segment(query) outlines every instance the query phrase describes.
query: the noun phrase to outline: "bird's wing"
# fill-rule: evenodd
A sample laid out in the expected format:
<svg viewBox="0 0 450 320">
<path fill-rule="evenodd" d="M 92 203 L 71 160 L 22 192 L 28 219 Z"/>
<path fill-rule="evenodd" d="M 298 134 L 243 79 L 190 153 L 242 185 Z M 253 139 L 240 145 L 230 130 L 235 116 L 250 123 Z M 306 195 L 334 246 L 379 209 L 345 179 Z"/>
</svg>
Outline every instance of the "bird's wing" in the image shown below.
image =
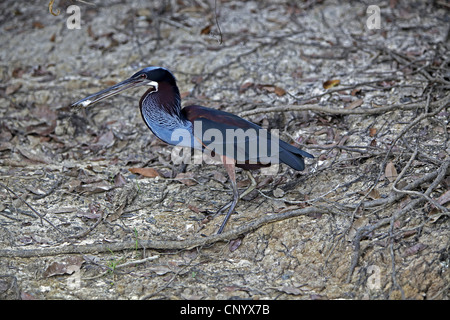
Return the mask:
<svg viewBox="0 0 450 320">
<path fill-rule="evenodd" d="M 270 134 L 268 131 L 253 123 L 230 113 L 219 110 L 194 105 L 186 107 L 181 111 L 184 115 L 193 125 L 194 137 L 207 149 L 236 160 L 238 165 L 240 163 L 253 164 L 266 164 L 283 162 L 298 170 L 303 170 L 304 166 L 303 157 L 313 157 L 308 153 L 303 151 L 285 142 Z"/>
<path fill-rule="evenodd" d="M 254 164 L 267 161 L 262 153 L 258 151 L 258 147 L 262 147 L 264 135 L 268 136 L 266 144 L 271 142 L 272 136 L 265 130 L 255 124 L 230 113 L 219 110 L 198 106 L 188 106 L 181 110 L 186 117 L 193 125 L 193 132 L 196 139 L 201 141 L 202 145 L 207 149 L 221 155 L 225 155 L 230 158 L 234 158 L 238 162 L 249 162 Z"/>
</svg>

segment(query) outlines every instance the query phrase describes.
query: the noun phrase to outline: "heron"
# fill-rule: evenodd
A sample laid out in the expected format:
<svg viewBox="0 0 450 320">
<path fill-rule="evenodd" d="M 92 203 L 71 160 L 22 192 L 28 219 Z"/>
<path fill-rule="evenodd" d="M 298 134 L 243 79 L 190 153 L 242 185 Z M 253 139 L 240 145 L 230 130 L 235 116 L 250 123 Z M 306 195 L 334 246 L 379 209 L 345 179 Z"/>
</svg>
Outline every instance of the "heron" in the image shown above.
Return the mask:
<svg viewBox="0 0 450 320">
<path fill-rule="evenodd" d="M 302 171 L 306 168 L 304 158 L 315 158 L 310 154 L 280 139 L 258 125 L 229 112 L 197 105 L 190 105 L 182 108 L 180 94 L 175 77 L 168 69 L 158 66 L 151 66 L 138 71 L 129 78 L 110 87 L 93 94 L 74 103 L 70 106 L 77 108 L 86 108 L 106 98 L 116 95 L 125 90 L 143 86 L 147 89 L 140 99 L 139 104 L 141 115 L 144 121 L 153 134 L 161 140 L 170 145 L 185 147 L 200 151 L 214 158 L 221 160 L 228 174 L 233 193 L 233 200 L 223 208 L 228 208 L 226 215 L 217 233 L 222 233 L 240 198 L 236 180 L 235 167 L 241 168 L 247 171 L 270 166 L 276 163 L 283 163 L 295 170 Z M 249 188 L 241 196 L 248 193 Z"/>
</svg>

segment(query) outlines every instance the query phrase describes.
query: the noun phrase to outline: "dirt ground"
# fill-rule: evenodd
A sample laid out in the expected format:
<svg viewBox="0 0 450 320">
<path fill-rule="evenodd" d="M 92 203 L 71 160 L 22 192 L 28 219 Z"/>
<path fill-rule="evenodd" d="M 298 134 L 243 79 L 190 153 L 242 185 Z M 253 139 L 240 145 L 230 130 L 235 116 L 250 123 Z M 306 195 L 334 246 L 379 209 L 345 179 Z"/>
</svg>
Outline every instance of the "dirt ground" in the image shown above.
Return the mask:
<svg viewBox="0 0 450 320">
<path fill-rule="evenodd" d="M 442 1 L 379 1 L 376 8 L 358 1 L 230 1 L 170 0 L 164 1 L 82 1 L 1 1 L 0 170 L 0 299 L 449 299 L 450 109 L 449 3 Z M 223 217 L 211 215 L 233 198 L 224 167 L 211 164 L 176 165 L 171 160 L 172 147 L 160 142 L 145 126 L 137 106 L 143 90 L 129 91 L 85 110 L 71 110 L 69 104 L 120 81 L 150 64 L 169 68 L 177 78 L 184 105 L 197 104 L 232 112 L 270 129 L 278 129 L 281 138 L 315 155 L 302 173 L 284 166 L 269 172 L 253 172 L 259 187 L 240 201 L 222 236 L 215 235 Z M 241 192 L 251 184 L 246 174 L 238 169 L 238 181 Z"/>
</svg>

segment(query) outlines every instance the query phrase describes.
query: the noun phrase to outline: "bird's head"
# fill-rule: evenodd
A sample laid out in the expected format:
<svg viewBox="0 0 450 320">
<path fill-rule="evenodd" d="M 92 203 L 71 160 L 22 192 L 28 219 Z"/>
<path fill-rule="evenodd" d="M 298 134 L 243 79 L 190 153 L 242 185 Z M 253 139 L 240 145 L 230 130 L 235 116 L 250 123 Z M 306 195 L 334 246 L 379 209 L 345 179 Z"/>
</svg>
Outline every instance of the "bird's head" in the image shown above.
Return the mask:
<svg viewBox="0 0 450 320">
<path fill-rule="evenodd" d="M 71 107 L 80 107 L 85 108 L 94 104 L 106 98 L 110 97 L 128 89 L 143 86 L 149 86 L 147 93 L 157 92 L 161 83 L 167 83 L 176 88 L 176 79 L 170 71 L 162 67 L 155 66 L 151 66 L 141 70 L 125 80 L 110 87 L 93 94 L 72 104 Z"/>
</svg>

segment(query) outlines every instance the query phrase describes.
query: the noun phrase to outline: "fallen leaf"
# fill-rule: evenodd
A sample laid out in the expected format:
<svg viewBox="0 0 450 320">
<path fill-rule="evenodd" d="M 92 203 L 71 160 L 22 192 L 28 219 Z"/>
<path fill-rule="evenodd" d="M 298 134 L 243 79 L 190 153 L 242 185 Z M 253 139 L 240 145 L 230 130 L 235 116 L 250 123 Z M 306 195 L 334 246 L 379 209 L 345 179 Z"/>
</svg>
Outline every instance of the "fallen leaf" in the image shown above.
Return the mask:
<svg viewBox="0 0 450 320">
<path fill-rule="evenodd" d="M 91 150 L 107 148 L 113 146 L 115 141 L 113 132 L 110 130 L 98 137 L 96 142 L 90 146 L 90 148 Z"/>
<path fill-rule="evenodd" d="M 225 175 L 220 172 L 216 171 L 213 176 L 213 179 L 218 181 L 222 183 L 226 183 L 227 179 L 228 179 Z"/>
<path fill-rule="evenodd" d="M 108 215 L 106 219 L 106 221 L 111 222 L 115 221 L 121 217 L 123 213 L 123 209 L 124 209 L 126 204 L 124 203 L 122 204 L 116 208 L 115 208 L 114 212 Z"/>
<path fill-rule="evenodd" d="M 199 212 L 200 214 L 200 209 L 197 207 L 193 205 L 189 204 L 188 207 L 190 210 L 198 214 Z"/>
<path fill-rule="evenodd" d="M 20 83 L 16 83 L 11 85 L 10 85 L 6 87 L 5 92 L 6 95 L 10 95 L 13 94 L 19 90 L 22 86 L 22 84 Z"/>
<path fill-rule="evenodd" d="M 210 34 L 211 30 L 211 27 L 213 26 L 209 25 L 205 27 L 200 31 L 201 36 L 202 35 L 206 35 Z"/>
<path fill-rule="evenodd" d="M 397 171 L 393 163 L 391 162 L 390 162 L 386 165 L 385 172 L 385 177 L 391 182 L 395 181 L 398 175 Z"/>
<path fill-rule="evenodd" d="M 363 101 L 363 99 L 358 99 L 352 102 L 343 109 L 354 109 L 362 105 Z"/>
<path fill-rule="evenodd" d="M 275 188 L 277 189 L 273 190 L 273 196 L 277 198 L 279 198 L 283 197 L 285 193 L 284 190 L 283 190 L 280 188 Z"/>
<path fill-rule="evenodd" d="M 21 300 L 36 300 L 38 299 L 31 294 L 26 292 L 25 292 L 21 292 Z"/>
<path fill-rule="evenodd" d="M 283 88 L 273 85 L 267 84 L 257 85 L 258 88 L 266 91 L 270 93 L 274 93 L 278 95 L 278 96 L 282 96 L 286 94 L 286 92 Z"/>
<path fill-rule="evenodd" d="M 163 275 L 170 272 L 174 272 L 168 267 L 166 266 L 153 266 L 155 267 L 150 267 L 147 269 L 154 272 L 158 275 Z"/>
<path fill-rule="evenodd" d="M 248 89 L 254 85 L 254 83 L 250 81 L 247 81 L 242 84 L 241 85 L 239 89 L 239 93 L 243 93 Z"/>
<path fill-rule="evenodd" d="M 354 96 L 359 93 L 361 92 L 361 88 L 356 88 L 352 90 L 350 94 L 353 96 Z"/>
<path fill-rule="evenodd" d="M 450 207 L 450 190 L 449 190 L 444 193 L 437 199 L 437 203 L 440 203 L 438 204 L 448 207 L 446 208 Z M 432 206 L 432 208 L 430 212 L 430 216 L 431 222 L 432 223 L 436 222 L 442 215 L 443 214 L 438 214 L 441 210 L 438 208 L 434 206 Z"/>
<path fill-rule="evenodd" d="M 85 184 L 80 186 L 76 188 L 76 191 L 80 192 L 93 193 L 98 193 L 108 191 L 112 189 L 113 187 L 111 184 L 105 181 L 99 181 L 101 182 L 97 182 Z"/>
<path fill-rule="evenodd" d="M 369 192 L 368 197 L 369 197 L 374 200 L 377 199 L 381 198 L 380 197 L 380 194 L 378 190 L 377 189 L 373 189 Z"/>
<path fill-rule="evenodd" d="M 275 89 L 274 91 L 276 95 L 280 96 L 284 96 L 286 93 L 286 92 L 283 88 L 276 86 L 275 85 Z"/>
<path fill-rule="evenodd" d="M 23 146 L 17 146 L 17 148 L 16 148 L 20 153 L 23 156 L 29 160 L 36 162 L 42 163 L 49 164 L 51 163 L 51 159 L 47 157 L 41 152 L 35 149 L 36 150 L 30 150 L 30 149 Z"/>
<path fill-rule="evenodd" d="M 22 77 L 25 72 L 25 70 L 21 68 L 17 68 L 12 71 L 12 76 L 15 78 L 22 78 Z"/>
<path fill-rule="evenodd" d="M 329 89 L 336 86 L 340 84 L 340 80 L 336 79 L 332 80 L 328 80 L 323 83 L 323 88 L 325 89 Z"/>
<path fill-rule="evenodd" d="M 45 27 L 44 26 L 41 22 L 37 21 L 36 21 L 32 23 L 32 26 L 37 29 L 41 29 Z"/>
<path fill-rule="evenodd" d="M 114 178 L 114 186 L 116 187 L 120 187 L 124 185 L 126 185 L 127 182 L 125 177 L 120 173 L 118 173 Z"/>
<path fill-rule="evenodd" d="M 437 200 L 438 203 L 442 205 L 447 204 L 445 203 L 450 202 L 450 190 L 447 190 L 445 193 L 440 196 Z"/>
<path fill-rule="evenodd" d="M 188 173 L 178 173 L 174 179 L 188 186 L 192 186 L 197 184 L 197 183 L 194 179 L 194 174 L 190 172 Z"/>
<path fill-rule="evenodd" d="M 239 188 L 247 188 L 251 183 L 252 182 L 248 179 L 244 180 L 241 180 L 237 182 L 238 189 Z"/>
<path fill-rule="evenodd" d="M 84 263 L 84 259 L 80 256 L 72 256 L 67 258 L 60 262 L 54 262 L 44 271 L 43 276 L 46 277 L 55 276 L 53 275 L 71 274 L 80 269 L 82 264 Z"/>
<path fill-rule="evenodd" d="M 242 242 L 242 238 L 239 238 L 231 240 L 229 244 L 229 248 L 230 252 L 232 252 L 238 249 Z"/>
<path fill-rule="evenodd" d="M 302 291 L 299 289 L 293 286 L 284 286 L 278 289 L 278 290 L 287 294 L 294 295 L 298 295 L 302 294 Z"/>
<path fill-rule="evenodd" d="M 421 251 L 428 247 L 427 246 L 427 245 L 420 243 L 418 243 L 404 250 L 403 255 L 404 256 L 410 256 L 416 254 Z"/>
<path fill-rule="evenodd" d="M 374 137 L 376 134 L 377 133 L 377 129 L 373 127 L 372 127 L 369 129 L 369 133 L 370 137 Z"/>
<path fill-rule="evenodd" d="M 90 219 L 99 220 L 97 219 L 101 218 L 102 214 L 98 213 L 96 213 L 89 211 L 80 211 L 77 213 L 77 217 L 81 218 Z"/>
<path fill-rule="evenodd" d="M 367 217 L 363 216 L 356 219 L 353 223 L 348 233 L 348 237 L 349 241 L 352 241 L 356 235 L 358 229 L 362 228 L 363 227 L 367 224 L 369 220 Z"/>
<path fill-rule="evenodd" d="M 127 169 L 132 173 L 137 174 L 150 178 L 154 178 L 161 175 L 159 173 L 156 169 L 152 168 L 129 168 L 131 169 Z"/>
</svg>

